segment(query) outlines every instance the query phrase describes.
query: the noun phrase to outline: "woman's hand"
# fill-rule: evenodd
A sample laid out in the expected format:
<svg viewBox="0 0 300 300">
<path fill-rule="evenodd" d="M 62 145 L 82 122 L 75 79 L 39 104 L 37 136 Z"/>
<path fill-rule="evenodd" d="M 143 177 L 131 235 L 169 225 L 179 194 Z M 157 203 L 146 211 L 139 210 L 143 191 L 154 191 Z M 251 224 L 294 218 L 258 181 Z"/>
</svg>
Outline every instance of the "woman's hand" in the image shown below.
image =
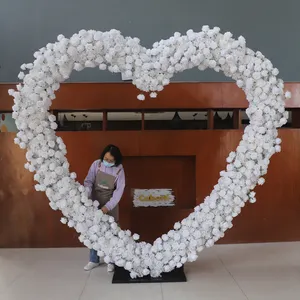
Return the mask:
<svg viewBox="0 0 300 300">
<path fill-rule="evenodd" d="M 108 210 L 104 205 L 101 209 L 104 214 L 107 214 L 109 210 Z"/>
</svg>

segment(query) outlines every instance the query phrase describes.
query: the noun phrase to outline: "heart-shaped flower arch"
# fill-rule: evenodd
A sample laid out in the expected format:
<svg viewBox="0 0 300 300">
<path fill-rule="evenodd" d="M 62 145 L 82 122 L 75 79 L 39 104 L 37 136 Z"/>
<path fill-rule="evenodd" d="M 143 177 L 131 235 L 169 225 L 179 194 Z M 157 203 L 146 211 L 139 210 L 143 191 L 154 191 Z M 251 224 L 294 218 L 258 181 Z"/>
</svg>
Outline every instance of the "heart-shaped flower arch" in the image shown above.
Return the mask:
<svg viewBox="0 0 300 300">
<path fill-rule="evenodd" d="M 76 229 L 80 234 L 79 238 L 87 247 L 97 250 L 107 263 L 112 262 L 128 270 L 132 277 L 141 277 L 149 274 L 154 277 L 197 259 L 197 253 L 208 247 L 213 246 L 216 241 L 223 237 L 226 230 L 232 227 L 232 221 L 240 212 L 246 201 L 255 202 L 255 193 L 252 191 L 257 184 L 263 184 L 271 156 L 280 150 L 281 141 L 278 136 L 277 128 L 286 123 L 287 117 L 284 106 L 284 99 L 291 96 L 288 91 L 284 96 L 282 80 L 276 78 L 279 72 L 260 52 L 255 52 L 248 48 L 244 38 L 233 39 L 231 33 L 221 34 L 219 28 L 204 26 L 201 32 L 195 33 L 190 29 L 184 37 L 177 33 L 167 40 L 156 42 L 151 50 L 141 46 L 138 38 L 123 37 L 118 30 L 103 32 L 82 30 L 68 39 L 60 35 L 57 42 L 48 44 L 34 54 L 35 62 L 21 66 L 22 70 L 29 70 L 28 74 L 20 73 L 19 77 L 24 83 L 17 85 L 17 91 L 12 90 L 8 91 L 14 98 L 13 115 L 19 130 L 15 142 L 23 149 L 28 148 L 26 156 L 28 162 L 24 167 L 35 173 L 34 178 L 39 184 L 35 185 L 36 190 L 46 192 L 52 209 L 61 211 L 64 216 L 61 221 Z M 223 71 L 225 75 L 235 80 L 238 86 L 245 91 L 249 104 L 247 111 L 250 121 L 236 151 L 229 154 L 226 170 L 220 173 L 220 179 L 209 196 L 185 219 L 175 224 L 174 229 L 158 238 L 153 245 L 143 242 L 137 242 L 139 236 L 120 229 L 111 217 L 104 215 L 97 209 L 98 203 L 88 199 L 84 187 L 75 180 L 77 174 L 69 172 L 69 164 L 65 156 L 66 147 L 61 138 L 55 135 L 56 124 L 55 116 L 47 112 L 61 83 L 69 77 L 73 69 L 79 71 L 89 67 L 96 67 L 113 72 L 121 72 L 133 78 L 133 85 L 154 97 L 168 84 L 174 73 L 197 67 L 201 70 L 211 68 L 218 72 Z M 137 99 L 144 100 L 144 95 L 140 94 Z"/>
</svg>

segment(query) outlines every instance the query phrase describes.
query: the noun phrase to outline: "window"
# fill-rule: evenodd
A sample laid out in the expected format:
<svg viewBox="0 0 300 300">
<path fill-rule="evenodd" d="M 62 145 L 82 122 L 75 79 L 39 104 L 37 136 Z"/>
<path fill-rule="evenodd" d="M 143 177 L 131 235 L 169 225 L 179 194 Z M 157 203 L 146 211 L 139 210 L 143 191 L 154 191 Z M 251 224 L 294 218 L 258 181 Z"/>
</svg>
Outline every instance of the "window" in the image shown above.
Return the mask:
<svg viewBox="0 0 300 300">
<path fill-rule="evenodd" d="M 57 117 L 58 131 L 99 131 L 103 130 L 114 131 L 131 131 L 154 130 L 218 130 L 243 129 L 250 123 L 245 109 L 240 109 L 236 108 L 231 110 L 214 109 L 185 111 L 181 109 L 169 111 L 154 110 L 134 111 L 116 111 L 96 112 L 90 111 L 78 112 L 67 111 L 69 112 L 53 112 Z M 287 112 L 289 113 L 288 123 L 283 126 L 283 128 L 300 128 L 300 109 L 291 109 Z M 17 131 L 14 121 L 11 116 L 11 113 L 0 113 L 2 117 L 1 121 L 2 131 L 7 131 L 7 125 L 9 122 L 9 131 Z"/>
<path fill-rule="evenodd" d="M 234 124 L 234 120 L 233 111 L 215 111 L 214 114 L 213 128 L 216 129 L 233 129 L 235 128 Z"/>
<path fill-rule="evenodd" d="M 288 122 L 282 127 L 285 128 L 291 128 L 296 124 L 293 124 L 293 120 L 295 119 L 296 115 L 294 112 L 290 111 L 288 111 Z"/>
<path fill-rule="evenodd" d="M 124 131 L 129 130 L 127 131 L 136 130 L 142 130 L 142 113 L 140 112 L 108 112 L 107 115 L 107 130 L 113 131 L 117 131 L 124 130 Z"/>
<path fill-rule="evenodd" d="M 57 115 L 58 131 L 93 131 L 102 130 L 103 117 L 103 113 L 101 112 L 59 112 Z"/>
<path fill-rule="evenodd" d="M 151 112 L 145 112 L 144 119 L 145 117 L 145 130 L 190 130 L 207 129 L 207 111 L 171 111 L 167 112 L 159 111 L 153 111 Z"/>
</svg>

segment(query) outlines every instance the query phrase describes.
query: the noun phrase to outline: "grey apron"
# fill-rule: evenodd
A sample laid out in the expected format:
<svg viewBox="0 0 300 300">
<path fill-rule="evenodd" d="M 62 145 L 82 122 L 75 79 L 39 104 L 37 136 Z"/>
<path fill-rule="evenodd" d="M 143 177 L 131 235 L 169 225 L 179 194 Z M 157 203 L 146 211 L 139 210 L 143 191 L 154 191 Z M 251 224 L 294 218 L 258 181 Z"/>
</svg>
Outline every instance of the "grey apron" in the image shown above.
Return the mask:
<svg viewBox="0 0 300 300">
<path fill-rule="evenodd" d="M 113 195 L 114 191 L 116 187 L 115 185 L 116 177 L 114 176 L 101 171 L 100 169 L 101 165 L 100 161 L 99 165 L 94 186 L 94 192 L 96 200 L 100 203 L 99 209 L 100 208 L 101 209 L 110 200 Z M 108 212 L 107 214 L 113 217 L 117 223 L 119 218 L 119 213 L 118 204 L 114 209 Z M 120 169 L 117 174 L 118 175 L 120 171 Z"/>
</svg>

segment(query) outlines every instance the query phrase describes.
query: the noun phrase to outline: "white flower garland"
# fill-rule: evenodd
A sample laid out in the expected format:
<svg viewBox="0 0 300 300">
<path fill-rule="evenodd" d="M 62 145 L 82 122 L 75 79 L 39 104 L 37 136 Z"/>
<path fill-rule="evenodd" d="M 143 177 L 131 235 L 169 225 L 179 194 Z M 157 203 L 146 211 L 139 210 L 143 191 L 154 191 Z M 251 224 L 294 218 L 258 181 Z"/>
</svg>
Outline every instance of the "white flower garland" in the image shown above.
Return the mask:
<svg viewBox="0 0 300 300">
<path fill-rule="evenodd" d="M 17 85 L 17 91 L 12 90 L 8 91 L 14 98 L 13 115 L 19 130 L 15 142 L 23 149 L 28 148 L 26 156 L 28 162 L 25 166 L 28 170 L 35 173 L 34 178 L 38 183 L 35 187 L 37 191 L 46 192 L 52 209 L 61 211 L 64 216 L 61 221 L 80 233 L 79 239 L 86 247 L 98 250 L 98 254 L 104 257 L 107 263 L 111 262 L 128 270 L 132 277 L 141 277 L 149 274 L 154 277 L 196 260 L 200 251 L 207 247 L 213 246 L 216 241 L 223 237 L 226 230 L 232 227 L 232 221 L 241 211 L 247 201 L 255 202 L 255 192 L 252 191 L 257 184 L 263 184 L 271 156 L 281 150 L 277 129 L 288 121 L 284 106 L 284 99 L 291 96 L 288 91 L 284 97 L 282 80 L 276 78 L 279 72 L 261 52 L 255 52 L 246 47 L 246 42 L 244 38 L 233 39 L 231 33 L 221 34 L 219 28 L 204 26 L 202 32 L 196 33 L 190 30 L 183 36 L 178 32 L 168 39 L 154 43 L 152 50 L 142 47 L 138 38 L 123 37 L 117 29 L 108 32 L 88 31 L 82 30 L 68 39 L 59 34 L 57 42 L 48 44 L 34 54 L 35 62 L 20 66 L 23 71 L 30 70 L 27 74 L 20 72 L 19 77 L 24 83 Z M 238 86 L 245 91 L 249 104 L 247 111 L 250 121 L 235 152 L 229 154 L 226 170 L 220 172 L 220 178 L 209 196 L 185 219 L 174 225 L 174 229 L 158 238 L 153 245 L 143 242 L 137 242 L 139 236 L 120 229 L 111 217 L 104 215 L 97 208 L 98 204 L 87 198 L 85 188 L 75 180 L 77 174 L 69 172 L 69 164 L 65 156 L 67 151 L 62 139 L 55 135 L 56 124 L 55 116 L 47 112 L 61 83 L 69 77 L 73 69 L 80 71 L 87 67 L 124 73 L 128 77 L 132 76 L 134 86 L 145 92 L 149 92 L 152 98 L 167 85 L 174 74 L 197 66 L 201 70 L 211 68 L 218 72 L 223 71 L 225 75 L 235 80 Z M 141 94 L 137 99 L 144 100 L 145 96 Z"/>
</svg>

